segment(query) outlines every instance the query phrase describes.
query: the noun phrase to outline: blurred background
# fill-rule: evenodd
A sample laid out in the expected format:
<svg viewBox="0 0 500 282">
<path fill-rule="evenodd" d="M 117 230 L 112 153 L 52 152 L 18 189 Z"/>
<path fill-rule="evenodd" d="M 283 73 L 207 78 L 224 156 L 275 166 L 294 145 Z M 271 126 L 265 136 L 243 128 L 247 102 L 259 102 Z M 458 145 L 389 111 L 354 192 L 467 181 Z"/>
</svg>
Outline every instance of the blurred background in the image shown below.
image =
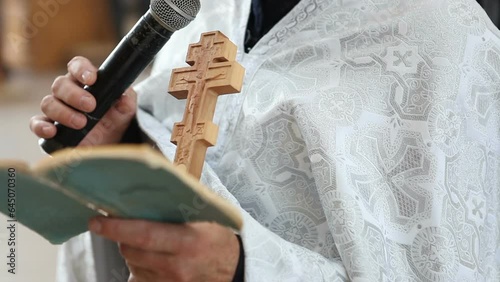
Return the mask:
<svg viewBox="0 0 500 282">
<path fill-rule="evenodd" d="M 149 0 L 0 0 L 0 155 L 0 159 L 22 159 L 32 164 L 45 157 L 38 148 L 36 139 L 31 133 L 28 127 L 30 117 L 40 112 L 39 105 L 42 98 L 49 93 L 52 82 L 56 76 L 64 74 L 67 62 L 77 54 L 90 58 L 97 66 L 103 61 L 121 38 L 147 9 L 149 5 Z M 5 260 L 7 250 L 5 241 L 7 233 L 5 228 L 6 218 L 0 215 L 0 281 L 13 282 L 25 282 L 29 281 L 46 282 L 55 281 L 57 247 L 51 245 L 34 233 L 24 228 L 18 229 L 18 274 L 14 276 L 7 275 Z M 500 0 L 478 0 L 496 24 L 500 24 Z M 1 198 L 6 194 L 0 191 Z"/>
<path fill-rule="evenodd" d="M 28 125 L 30 117 L 40 113 L 39 105 L 42 98 L 50 93 L 51 84 L 56 76 L 66 73 L 66 63 L 76 55 L 86 56 L 98 66 L 149 7 L 149 0 L 0 0 L 0 159 L 17 159 L 26 161 L 31 164 L 45 157 L 37 145 L 37 138 L 30 132 Z M 18 225 L 17 236 L 17 275 L 8 275 L 6 263 L 7 243 L 6 217 L 0 214 L 0 282 L 55 282 L 57 248 L 35 233 Z M 0 205 L 5 203 L 5 192 L 0 189 Z"/>
</svg>

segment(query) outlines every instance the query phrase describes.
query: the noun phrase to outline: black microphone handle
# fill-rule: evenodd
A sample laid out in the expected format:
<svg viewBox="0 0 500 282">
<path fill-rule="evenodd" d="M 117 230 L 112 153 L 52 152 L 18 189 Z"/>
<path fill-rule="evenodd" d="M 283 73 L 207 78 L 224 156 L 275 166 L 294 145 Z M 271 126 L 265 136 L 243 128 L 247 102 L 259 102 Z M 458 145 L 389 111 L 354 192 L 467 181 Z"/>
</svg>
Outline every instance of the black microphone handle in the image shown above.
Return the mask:
<svg viewBox="0 0 500 282">
<path fill-rule="evenodd" d="M 96 98 L 96 109 L 90 113 L 83 113 L 87 118 L 87 124 L 83 129 L 77 130 L 68 127 L 56 122 L 57 135 L 51 139 L 40 139 L 39 144 L 46 153 L 50 154 L 58 150 L 68 147 L 76 147 L 94 127 L 111 107 L 116 100 L 119 99 L 126 89 L 130 87 L 140 74 L 152 61 L 157 54 L 170 38 L 173 32 L 168 30 L 157 21 L 149 10 L 139 21 L 134 27 L 123 39 L 100 67 L 97 73 L 97 79 L 94 85 L 83 87 Z"/>
</svg>

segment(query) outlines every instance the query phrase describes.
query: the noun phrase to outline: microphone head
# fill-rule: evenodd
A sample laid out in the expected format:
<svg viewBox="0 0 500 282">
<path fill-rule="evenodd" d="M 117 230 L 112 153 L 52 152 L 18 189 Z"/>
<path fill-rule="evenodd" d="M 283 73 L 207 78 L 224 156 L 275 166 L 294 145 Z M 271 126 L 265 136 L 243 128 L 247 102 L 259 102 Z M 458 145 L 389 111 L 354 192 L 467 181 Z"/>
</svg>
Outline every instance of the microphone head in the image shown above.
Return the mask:
<svg viewBox="0 0 500 282">
<path fill-rule="evenodd" d="M 166 28 L 171 31 L 174 32 L 188 25 L 195 17 L 199 11 L 201 6 L 199 0 L 151 0 L 150 7 L 151 12 L 156 19 Z"/>
</svg>

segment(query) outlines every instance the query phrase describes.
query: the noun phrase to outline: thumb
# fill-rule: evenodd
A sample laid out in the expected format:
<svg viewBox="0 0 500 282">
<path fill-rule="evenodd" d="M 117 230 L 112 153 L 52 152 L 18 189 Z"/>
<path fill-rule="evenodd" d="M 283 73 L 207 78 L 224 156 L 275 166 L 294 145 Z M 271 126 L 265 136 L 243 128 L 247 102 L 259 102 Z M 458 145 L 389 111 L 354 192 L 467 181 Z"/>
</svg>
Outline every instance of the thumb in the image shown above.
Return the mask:
<svg viewBox="0 0 500 282">
<path fill-rule="evenodd" d="M 137 93 L 130 87 L 115 104 L 108 111 L 103 117 L 82 141 L 79 146 L 92 146 L 110 144 L 119 143 L 130 124 L 132 119 L 134 118 L 137 110 Z"/>
</svg>

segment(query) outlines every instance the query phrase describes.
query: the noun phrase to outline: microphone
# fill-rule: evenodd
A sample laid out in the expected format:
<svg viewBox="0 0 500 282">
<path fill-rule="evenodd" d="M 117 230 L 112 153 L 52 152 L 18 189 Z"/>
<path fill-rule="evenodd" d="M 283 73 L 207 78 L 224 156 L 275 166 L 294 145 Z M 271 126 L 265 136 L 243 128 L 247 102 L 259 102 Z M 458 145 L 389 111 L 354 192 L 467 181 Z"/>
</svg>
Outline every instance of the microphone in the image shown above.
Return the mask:
<svg viewBox="0 0 500 282">
<path fill-rule="evenodd" d="M 95 98 L 97 103 L 96 109 L 90 113 L 83 113 L 87 119 L 87 124 L 83 129 L 77 130 L 67 127 L 59 123 L 55 123 L 57 130 L 56 136 L 50 139 L 40 139 L 39 144 L 44 151 L 49 154 L 64 148 L 77 146 L 100 120 L 112 105 L 137 78 L 140 74 L 153 60 L 156 55 L 166 43 L 174 32 L 188 25 L 196 16 L 200 8 L 200 0 L 151 0 L 150 8 L 142 17 L 132 29 L 121 41 L 100 67 L 97 73 L 97 80 L 93 86 L 84 86 L 84 89 L 91 93 Z"/>
</svg>

